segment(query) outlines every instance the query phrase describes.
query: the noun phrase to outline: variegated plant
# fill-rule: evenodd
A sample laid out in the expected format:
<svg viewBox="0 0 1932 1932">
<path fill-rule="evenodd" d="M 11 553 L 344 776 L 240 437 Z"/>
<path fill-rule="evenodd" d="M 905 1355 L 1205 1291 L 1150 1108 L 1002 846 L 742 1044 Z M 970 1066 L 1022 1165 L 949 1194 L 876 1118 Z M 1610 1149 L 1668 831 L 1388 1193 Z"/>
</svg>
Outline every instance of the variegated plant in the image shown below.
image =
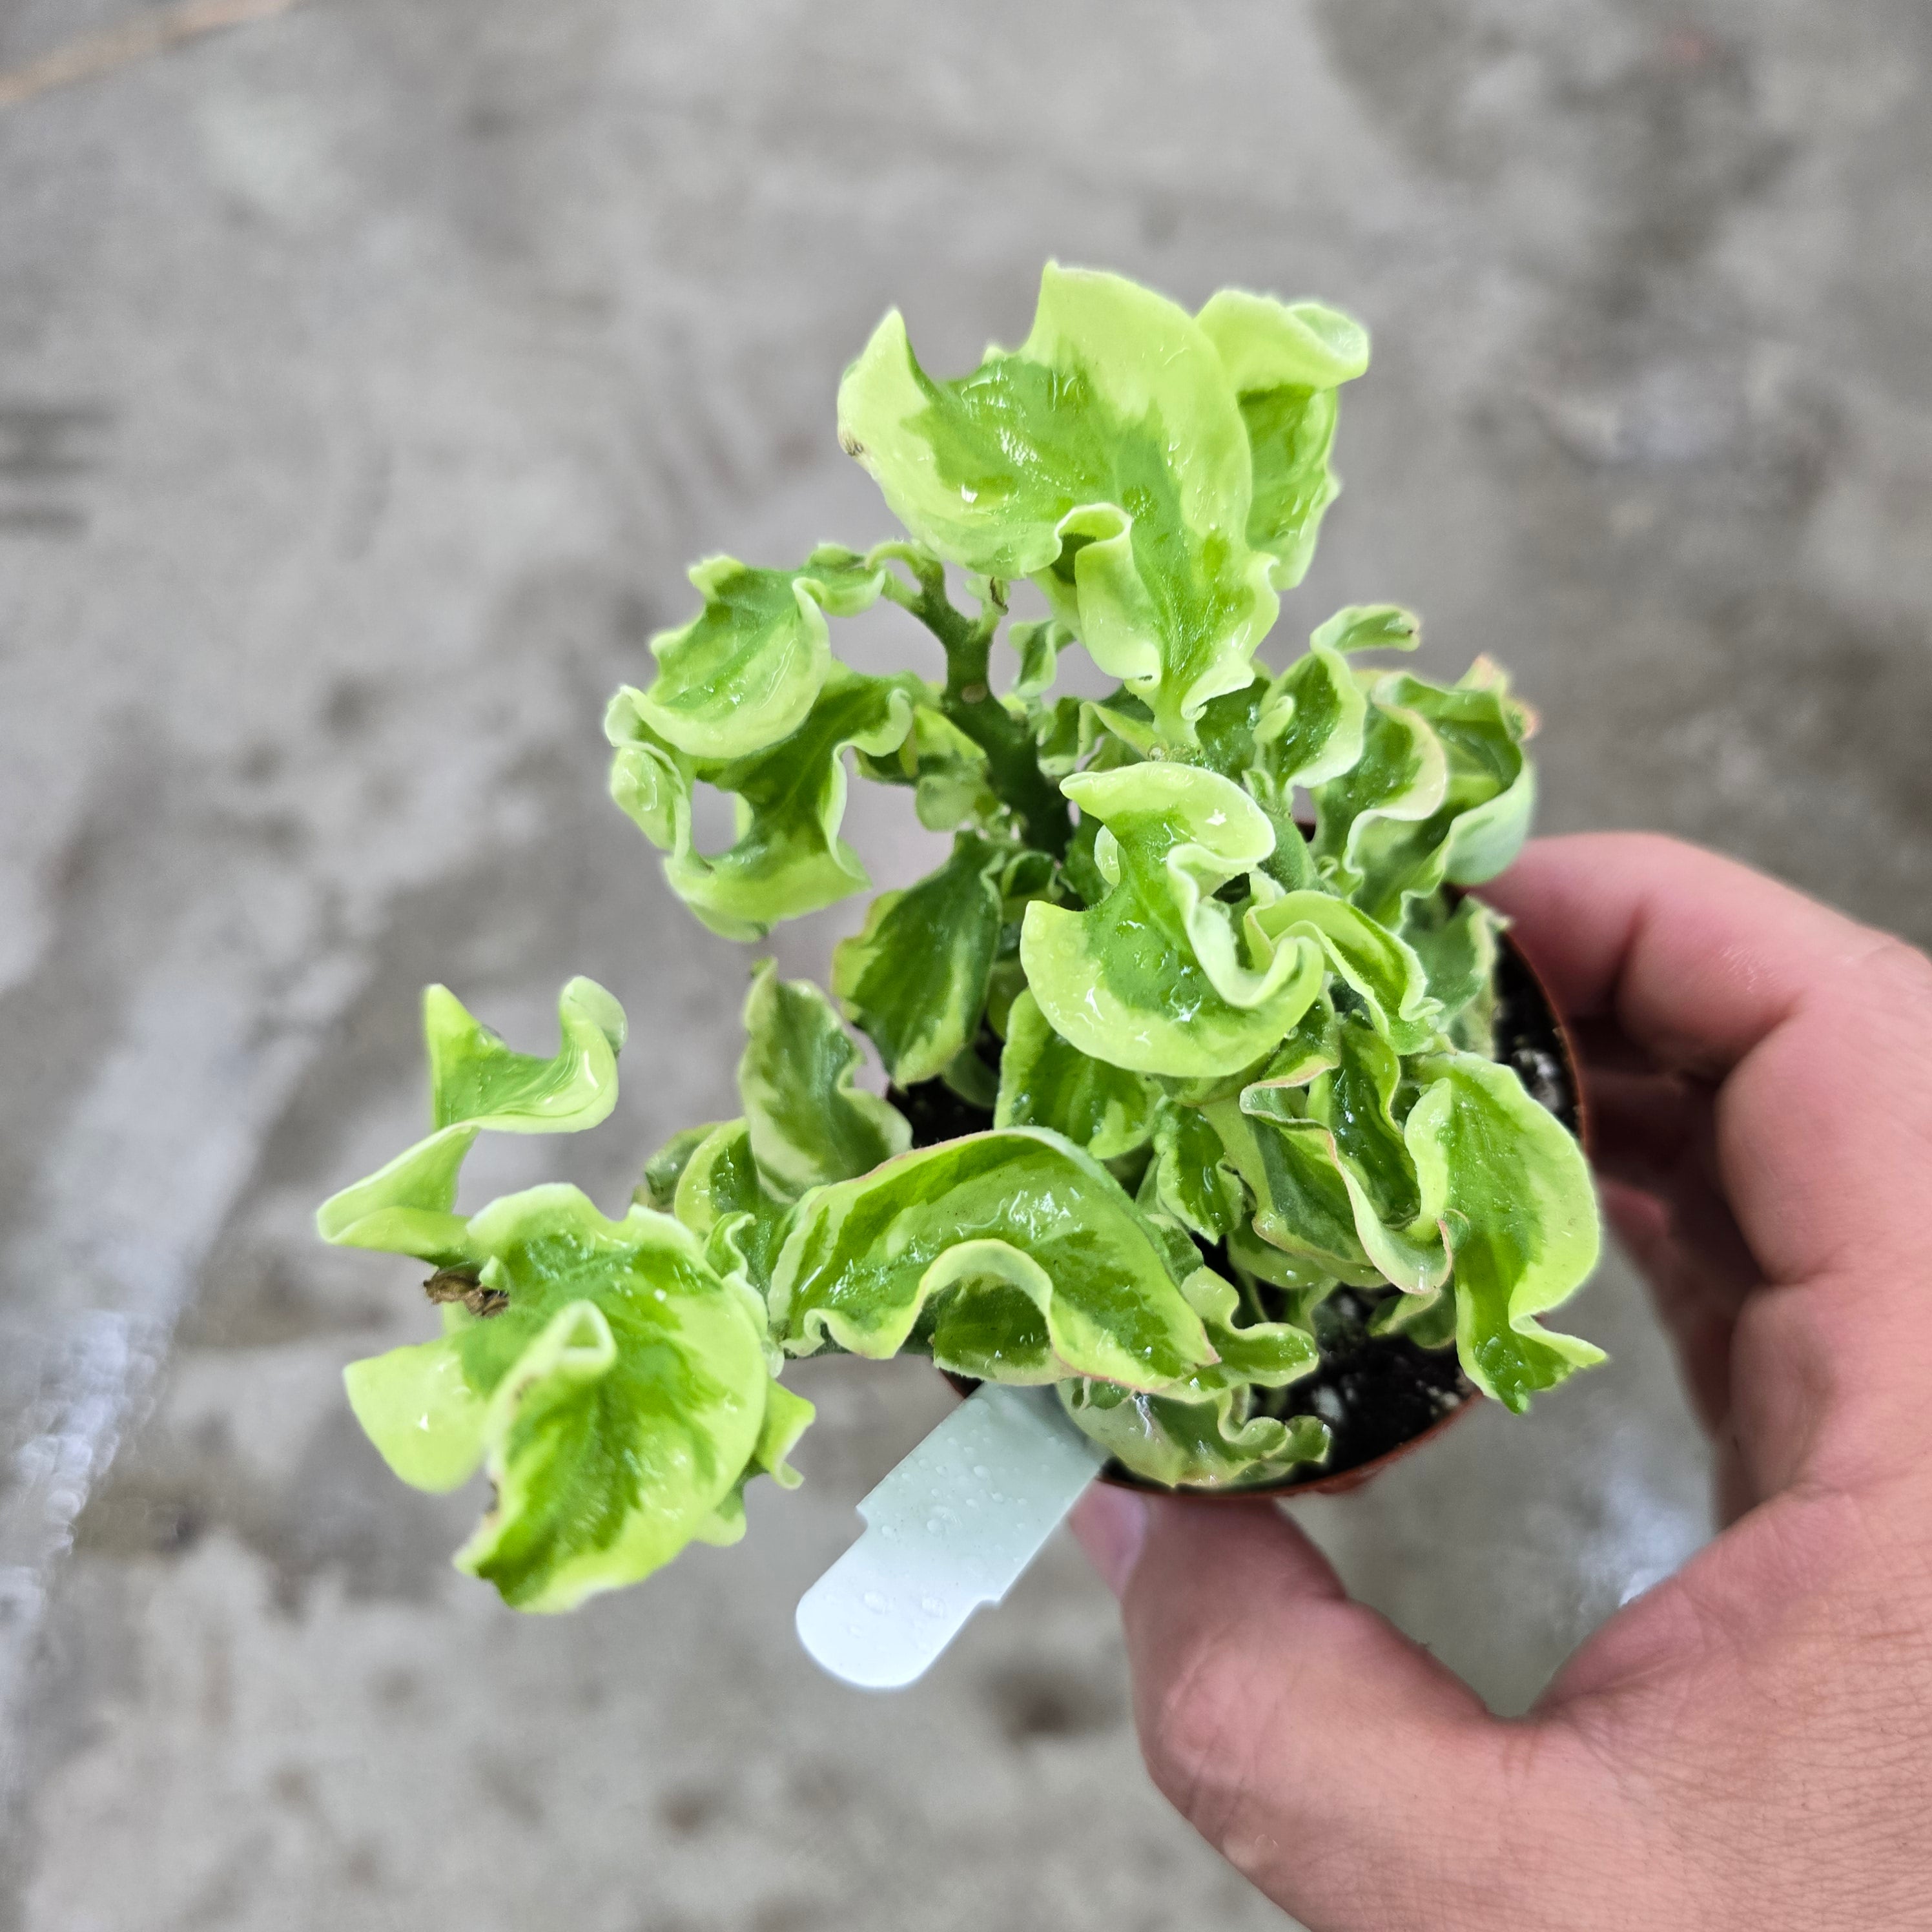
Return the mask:
<svg viewBox="0 0 1932 1932">
<path fill-rule="evenodd" d="M 1254 662 L 1336 489 L 1328 464 L 1339 387 L 1366 366 L 1364 332 L 1329 308 L 1224 292 L 1195 316 L 1118 277 L 1048 268 L 1030 337 L 954 382 L 929 377 L 890 314 L 842 382 L 838 430 L 909 533 L 863 554 L 824 545 L 794 568 L 698 564 L 699 614 L 655 640 L 656 678 L 610 705 L 613 796 L 660 849 L 671 888 L 712 931 L 748 940 L 869 883 L 841 831 L 849 772 L 910 788 L 919 820 L 952 844 L 926 878 L 881 895 L 832 959 L 831 999 L 760 967 L 747 1001 L 740 1118 L 681 1132 L 646 1165 L 634 1204 L 613 1222 L 572 1187 L 544 1186 L 458 1214 L 458 1170 L 478 1131 L 572 1131 L 609 1113 L 625 1021 L 610 995 L 580 979 L 565 988 L 556 1058 L 514 1054 L 439 987 L 427 995 L 432 1132 L 320 1211 L 325 1238 L 427 1262 L 445 1333 L 349 1370 L 355 1412 L 405 1481 L 444 1490 L 487 1468 L 494 1498 L 459 1561 L 522 1608 L 556 1610 L 649 1573 L 690 1540 L 736 1537 L 748 1478 L 777 1476 L 812 1411 L 776 1378 L 788 1357 L 914 1351 L 963 1376 L 1058 1386 L 1070 1414 L 1133 1472 L 1172 1484 L 1252 1485 L 1324 1456 L 1328 1428 L 1291 1398 L 1320 1360 L 1322 1304 L 1342 1286 L 1369 1299 L 1378 1330 L 1455 1351 L 1474 1383 L 1516 1411 L 1598 1354 L 1538 1322 L 1586 1278 L 1598 1244 L 1591 1180 L 1576 1144 L 1492 1052 L 1493 920 L 1455 890 L 1493 876 L 1520 844 L 1532 802 L 1526 712 L 1486 662 L 1447 689 L 1358 658 L 1416 644 L 1415 619 L 1388 605 L 1344 609 L 1277 675 Z M 832 625 L 887 599 L 944 647 L 945 682 L 856 672 L 832 655 Z M 1120 688 L 1098 702 L 1050 695 L 1059 652 L 1076 641 Z M 700 850 L 692 803 L 701 784 L 736 800 L 733 842 Z M 993 656 L 1019 580 L 1036 586 L 1048 614 L 1008 628 L 1004 677 Z M 848 1020 L 872 1040 L 892 1097 L 865 1090 Z M 953 1136 L 915 1147 L 912 1122 L 951 1111 Z"/>
</svg>

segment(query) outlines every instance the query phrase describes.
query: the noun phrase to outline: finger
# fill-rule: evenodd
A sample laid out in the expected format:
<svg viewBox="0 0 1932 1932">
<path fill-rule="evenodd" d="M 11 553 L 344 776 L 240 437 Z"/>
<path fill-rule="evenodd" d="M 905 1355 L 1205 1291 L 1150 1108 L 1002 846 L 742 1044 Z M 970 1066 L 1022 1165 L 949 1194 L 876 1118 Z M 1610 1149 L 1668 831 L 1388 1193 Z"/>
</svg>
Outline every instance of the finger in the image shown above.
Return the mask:
<svg viewBox="0 0 1932 1932">
<path fill-rule="evenodd" d="M 1560 1735 L 1545 1753 L 1536 1729 L 1495 1720 L 1466 1685 L 1376 1613 L 1348 1600 L 1326 1559 L 1272 1504 L 1184 1502 L 1098 1489 L 1082 1502 L 1077 1530 L 1121 1592 L 1140 1741 L 1154 1780 L 1203 1835 L 1268 1894 L 1312 1926 L 1374 1926 L 1381 1932 L 1440 1924 L 1443 1899 L 1457 1901 L 1457 1922 L 1503 1927 L 1548 1922 L 1522 1913 L 1511 1844 L 1537 1841 L 1542 1819 L 1586 1815 L 1580 1795 L 1588 1767 L 1566 1756 Z"/>
<path fill-rule="evenodd" d="M 1483 889 L 1483 896 L 1510 917 L 1514 936 L 1566 1016 L 1581 1021 L 1610 1020 L 1659 1067 L 1720 1077 L 1788 1015 L 1806 992 L 1856 973 L 1885 938 L 1782 884 L 1714 854 L 1652 834 L 1588 834 L 1532 842 L 1508 873 Z"/>
<path fill-rule="evenodd" d="M 1760 1271 L 1726 1202 L 1718 1157 L 1714 1108 L 1709 1089 L 1666 1076 L 1610 1075 L 1594 1077 L 1591 1086 L 1593 1160 L 1601 1178 L 1654 1197 L 1666 1211 L 1670 1249 L 1734 1312 L 1738 1300 L 1761 1281 Z"/>
<path fill-rule="evenodd" d="M 1652 1193 L 1614 1179 L 1600 1183 L 1600 1195 L 1604 1214 L 1632 1262 L 1648 1280 L 1654 1281 L 1670 1268 L 1674 1258 L 1668 1208 Z"/>
<path fill-rule="evenodd" d="M 1702 1126 L 1708 1132 L 1711 1105 L 1709 1090 L 1696 1091 L 1675 1076 L 1604 1070 L 1593 1066 L 1587 1070 L 1585 1083 L 1588 1114 L 1591 1158 L 1598 1173 L 1654 1192 L 1674 1182 Z"/>
<path fill-rule="evenodd" d="M 1593 835 L 1538 842 L 1487 893 L 1514 920 L 1516 936 L 1565 1013 L 1612 1020 L 1658 1068 L 1721 1082 L 1715 1118 L 1716 1170 L 1750 1251 L 1771 1283 L 1797 1283 L 1880 1264 L 1901 1268 L 1932 1262 L 1932 1223 L 1917 1210 L 1932 1138 L 1932 964 L 1909 947 L 1732 862 L 1664 838 L 1637 835 Z"/>
<path fill-rule="evenodd" d="M 1730 1352 L 1736 1316 L 1748 1289 L 1688 1252 L 1673 1231 L 1672 1210 L 1655 1196 L 1612 1181 L 1601 1189 L 1605 1215 L 1647 1282 L 1660 1322 L 1675 1346 L 1684 1383 L 1696 1415 L 1708 1432 L 1718 1432 L 1728 1412 L 1730 1400 Z"/>
<path fill-rule="evenodd" d="M 1600 1070 L 1653 1073 L 1657 1070 L 1650 1055 L 1628 1040 L 1615 1019 L 1606 1016 L 1588 1016 L 1566 1013 L 1565 1024 L 1571 1042 L 1588 1075 L 1593 1076 Z"/>
</svg>

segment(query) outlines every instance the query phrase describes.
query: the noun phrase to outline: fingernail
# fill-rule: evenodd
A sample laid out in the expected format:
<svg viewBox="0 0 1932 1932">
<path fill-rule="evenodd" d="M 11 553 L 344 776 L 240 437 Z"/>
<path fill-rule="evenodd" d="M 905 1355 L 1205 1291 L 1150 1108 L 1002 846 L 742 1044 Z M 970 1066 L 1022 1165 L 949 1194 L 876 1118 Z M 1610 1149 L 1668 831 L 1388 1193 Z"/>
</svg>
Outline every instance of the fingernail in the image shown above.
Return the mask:
<svg viewBox="0 0 1932 1932">
<path fill-rule="evenodd" d="M 1140 1555 L 1147 1534 L 1148 1514 L 1145 1498 L 1132 1491 L 1097 1484 L 1088 1491 L 1072 1513 L 1071 1527 L 1095 1568 L 1118 1597 L 1123 1592 Z"/>
</svg>

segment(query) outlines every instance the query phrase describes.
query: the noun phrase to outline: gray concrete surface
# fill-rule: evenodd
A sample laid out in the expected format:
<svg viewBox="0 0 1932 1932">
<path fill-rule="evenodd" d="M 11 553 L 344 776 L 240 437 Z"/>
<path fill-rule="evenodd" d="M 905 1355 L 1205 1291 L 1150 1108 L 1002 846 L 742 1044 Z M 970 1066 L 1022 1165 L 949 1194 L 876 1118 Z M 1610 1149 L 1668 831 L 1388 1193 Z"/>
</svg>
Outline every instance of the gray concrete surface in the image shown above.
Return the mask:
<svg viewBox="0 0 1932 1932">
<path fill-rule="evenodd" d="M 813 538 L 879 535 L 884 515 L 831 436 L 836 374 L 893 300 L 939 367 L 1023 332 L 1043 256 L 1120 266 L 1195 301 L 1226 281 L 1326 296 L 1372 323 L 1378 359 L 1344 408 L 1345 495 L 1291 626 L 1351 598 L 1402 598 L 1426 612 L 1436 669 L 1491 651 L 1544 710 L 1545 825 L 1664 826 L 1732 849 L 1921 940 L 1932 938 L 1932 766 L 1924 758 L 1932 568 L 1932 18 L 1917 0 L 1219 0 L 1191 7 L 317 0 L 0 114 L 0 1709 L 8 1808 L 0 1922 L 10 1932 L 378 1928 L 653 1932 L 1280 1924 L 1165 1811 L 1137 1766 L 1110 1606 L 1064 1544 L 913 1693 L 868 1700 L 818 1678 L 794 1649 L 790 1604 L 855 1527 L 850 1504 L 944 1406 L 918 1367 L 812 1366 L 806 1488 L 754 1500 L 752 1536 L 567 1620 L 518 1619 L 445 1566 L 476 1500 L 427 1501 L 391 1483 L 342 1412 L 340 1364 L 424 1329 L 410 1268 L 316 1249 L 310 1209 L 416 1130 L 415 990 L 440 976 L 512 1034 L 540 1040 L 560 979 L 586 970 L 618 991 L 634 1018 L 620 1114 L 584 1143 L 492 1149 L 479 1182 L 567 1174 L 614 1203 L 658 1136 L 723 1104 L 745 958 L 690 926 L 602 794 L 598 704 L 686 604 L 682 563 L 715 548 L 779 560 Z M 1349 1577 L 1507 1708 L 1523 1706 L 1572 1642 L 1705 1532 L 1702 1455 L 1630 1279 L 1611 1264 L 1582 1307 L 1616 1365 L 1521 1423 L 1487 1413 L 1366 1493 L 1307 1512 Z M 136 11 L 131 0 L 0 0 L 0 68 Z M 892 801 L 861 826 L 883 876 L 917 856 Z M 817 968 L 844 913 L 785 936 L 788 967 Z"/>
</svg>

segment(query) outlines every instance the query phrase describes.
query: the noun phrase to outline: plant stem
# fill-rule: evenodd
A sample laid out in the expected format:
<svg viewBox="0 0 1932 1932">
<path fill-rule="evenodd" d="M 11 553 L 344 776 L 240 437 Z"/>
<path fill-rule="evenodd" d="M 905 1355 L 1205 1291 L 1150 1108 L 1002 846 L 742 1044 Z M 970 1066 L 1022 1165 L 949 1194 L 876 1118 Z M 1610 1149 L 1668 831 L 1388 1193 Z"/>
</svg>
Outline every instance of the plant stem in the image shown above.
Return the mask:
<svg viewBox="0 0 1932 1932">
<path fill-rule="evenodd" d="M 1243 1273 L 1237 1272 L 1235 1278 L 1241 1300 L 1255 1322 L 1264 1322 L 1270 1319 L 1264 1307 L 1258 1288 L 1252 1279 Z"/>
<path fill-rule="evenodd" d="M 918 591 L 888 586 L 887 593 L 928 627 L 945 651 L 948 672 L 940 706 L 945 716 L 987 754 L 988 778 L 997 796 L 1014 812 L 1028 844 L 1058 860 L 1064 858 L 1072 828 L 1069 809 L 1057 786 L 1040 770 L 1031 732 L 992 694 L 990 686 L 990 647 L 1006 611 L 1004 584 L 988 580 L 982 613 L 975 620 L 958 610 L 946 595 L 943 564 L 904 557 L 918 580 Z"/>
</svg>

